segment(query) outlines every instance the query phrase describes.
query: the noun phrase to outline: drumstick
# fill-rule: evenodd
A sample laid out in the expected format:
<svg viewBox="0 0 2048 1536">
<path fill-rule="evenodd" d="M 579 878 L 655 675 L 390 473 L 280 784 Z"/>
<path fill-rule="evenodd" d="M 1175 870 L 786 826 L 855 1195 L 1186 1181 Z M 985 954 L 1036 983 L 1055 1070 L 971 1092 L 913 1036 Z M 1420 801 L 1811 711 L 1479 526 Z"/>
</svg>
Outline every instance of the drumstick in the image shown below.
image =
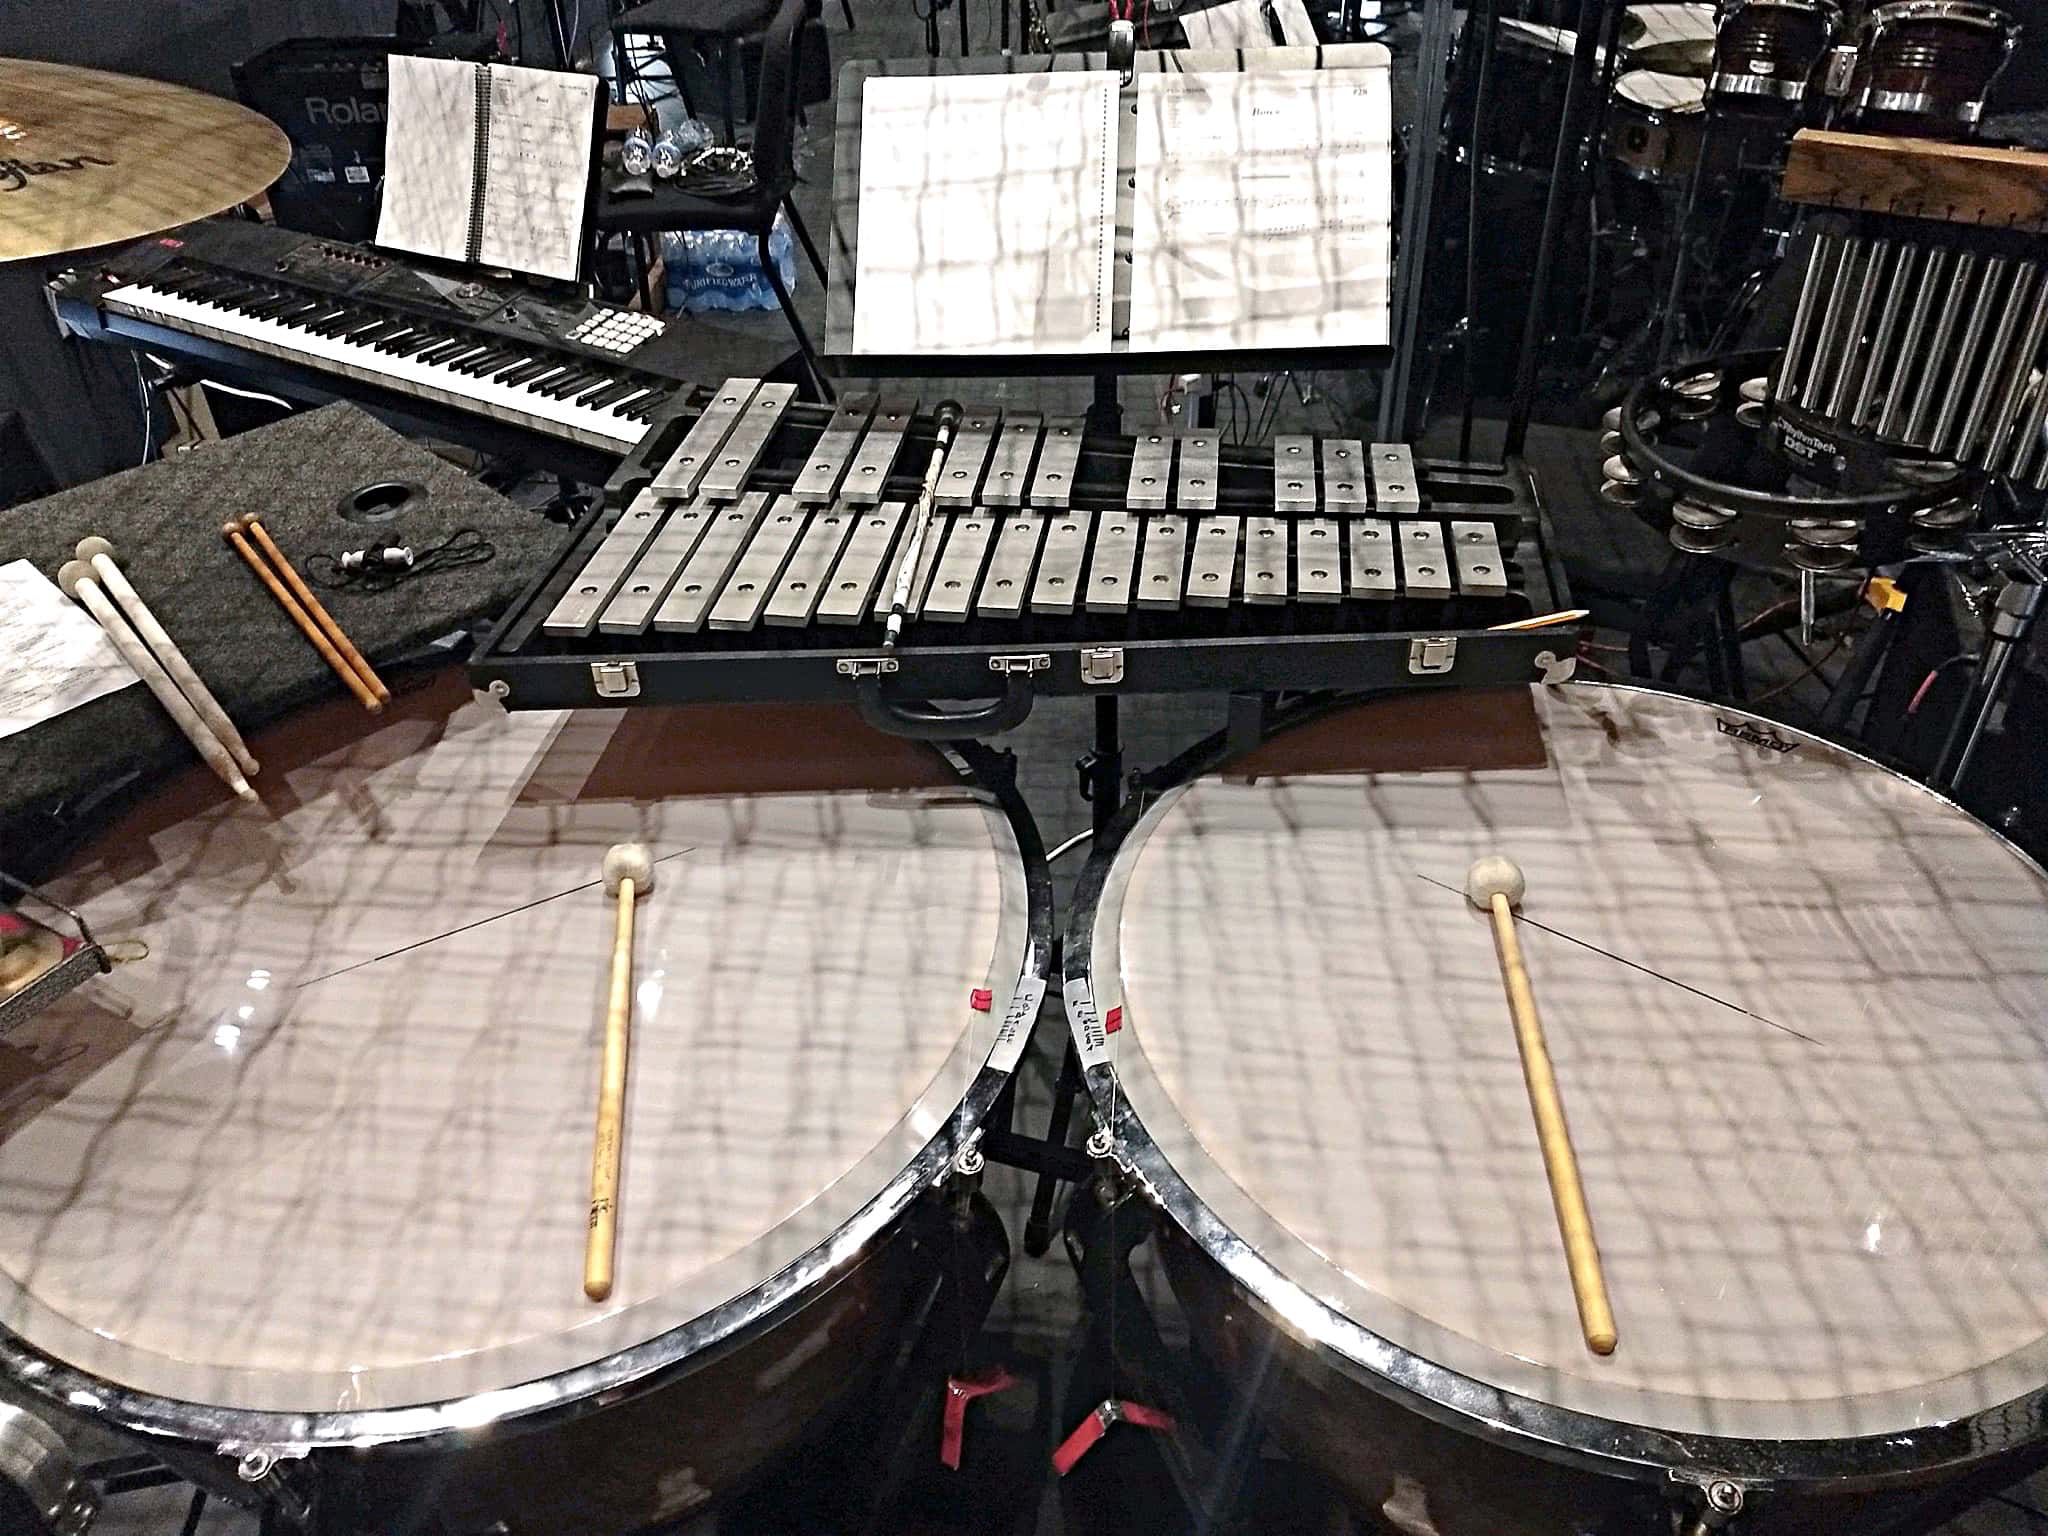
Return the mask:
<svg viewBox="0 0 2048 1536">
<path fill-rule="evenodd" d="M 331 667 L 370 713 L 380 712 L 383 704 L 348 664 L 250 545 L 238 520 L 223 525 L 223 534 Z"/>
<path fill-rule="evenodd" d="M 1497 954 L 1514 1023 L 1520 1057 L 1586 1345 L 1598 1355 L 1612 1354 L 1617 1335 L 1593 1230 L 1559 1092 L 1512 914 L 1526 890 L 1523 872 L 1507 858 L 1492 855 L 1473 863 L 1468 874 L 1465 893 L 1474 905 L 1490 913 Z"/>
<path fill-rule="evenodd" d="M 101 590 L 90 567 L 76 559 L 59 569 L 59 586 L 86 607 L 122 655 L 178 725 L 204 761 L 239 797 L 256 803 L 258 798 L 222 742 L 210 731 L 188 700 Z"/>
<path fill-rule="evenodd" d="M 319 601 L 269 535 L 256 514 L 249 514 L 240 519 L 244 527 L 276 568 L 277 573 L 347 663 L 381 703 L 388 703 L 391 697 L 388 689 L 331 615 Z"/>
<path fill-rule="evenodd" d="M 623 1120 L 632 1000 L 632 966 L 635 901 L 654 887 L 653 858 L 644 844 L 615 844 L 603 858 L 603 881 L 617 905 L 592 1172 L 584 1283 L 585 1294 L 592 1300 L 606 1300 L 612 1289 Z"/>
<path fill-rule="evenodd" d="M 254 776 L 260 767 L 224 709 L 114 562 L 114 546 L 104 538 L 89 535 L 76 546 L 76 558 L 89 566 L 103 589 L 113 599 L 214 736 L 221 741 L 245 774 Z"/>
</svg>

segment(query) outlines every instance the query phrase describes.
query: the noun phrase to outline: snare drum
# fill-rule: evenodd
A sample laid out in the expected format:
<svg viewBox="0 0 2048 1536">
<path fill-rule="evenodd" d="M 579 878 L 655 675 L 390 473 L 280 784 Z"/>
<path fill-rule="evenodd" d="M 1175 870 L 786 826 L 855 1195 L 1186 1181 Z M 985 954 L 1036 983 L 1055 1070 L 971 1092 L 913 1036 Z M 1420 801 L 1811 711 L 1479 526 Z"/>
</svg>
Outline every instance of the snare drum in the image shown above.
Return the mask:
<svg viewBox="0 0 2048 1536">
<path fill-rule="evenodd" d="M 1705 120 L 1706 83 L 1698 79 L 1637 69 L 1621 76 L 1615 83 L 1604 136 L 1605 155 L 1625 175 L 1638 180 L 1680 186 L 1698 161 Z"/>
<path fill-rule="evenodd" d="M 1765 102 L 1797 103 L 1804 98 L 1816 69 L 1833 40 L 1838 21 L 1836 7 L 1821 0 L 1739 0 L 1720 24 L 1709 91 L 1717 98 L 1752 98 Z"/>
<path fill-rule="evenodd" d="M 1484 171 L 1548 179 L 1577 37 L 1575 31 L 1509 18 L 1499 20 L 1487 98 L 1484 153 L 1480 160 Z M 1469 40 L 1460 57 L 1449 118 L 1461 134 L 1470 135 L 1475 102 L 1478 47 Z"/>
<path fill-rule="evenodd" d="M 1050 946 L 1049 891 L 1035 833 L 1005 780 L 973 761 L 877 736 L 840 711 L 649 711 L 507 714 L 450 674 L 364 730 L 359 710 L 298 719 L 258 743 L 266 804 L 248 807 L 191 778 L 150 797 L 51 888 L 105 935 L 141 941 L 148 957 L 71 992 L 9 1037 L 8 1055 L 45 1066 L 0 1103 L 0 1362 L 55 1414 L 124 1432 L 198 1480 L 309 1496 L 338 1531 L 608 1532 L 687 1514 L 756 1469 L 872 1380 L 955 1241 L 985 1264 L 993 1212 L 931 1197 L 1010 1072 L 1022 1041 L 997 1035 L 1014 999 L 1028 1030 Z M 650 846 L 658 879 L 637 907 L 635 995 L 614 1292 L 597 1304 L 581 1288 L 613 910 L 599 873 L 608 846 L 631 839 Z"/>
<path fill-rule="evenodd" d="M 1873 9 L 1863 25 L 1850 92 L 1849 125 L 1862 131 L 1904 133 L 1939 139 L 1974 134 L 1992 83 L 2017 44 L 2020 27 L 2005 11 L 1973 0 L 1897 0 Z"/>
<path fill-rule="evenodd" d="M 1654 3 L 1629 6 L 1624 13 L 1621 34 L 1622 50 L 1630 68 L 1704 78 L 1708 73 L 1714 58 L 1716 27 L 1714 6 L 1703 3 Z"/>
<path fill-rule="evenodd" d="M 1444 1535 L 1677 1528 L 1602 1521 L 1727 1482 L 1749 1532 L 1842 1530 L 1853 1500 L 1888 1500 L 2039 1440 L 2048 1420 L 2048 874 L 1945 799 L 1866 760 L 1746 712 L 1627 687 L 1567 686 L 1357 707 L 1274 739 L 1218 776 L 1187 779 L 1112 828 L 1083 876 L 1065 949 L 1067 1006 L 1096 1110 L 1134 1184 L 1158 1203 L 1164 1259 L 1194 1340 L 1253 1401 L 1261 1423 L 1388 1525 Z M 1487 918 L 1463 894 L 1469 865 L 1506 854 L 1527 873 L 1520 932 L 1569 1121 L 1620 1337 L 1606 1358 L 1583 1342 Z"/>
</svg>

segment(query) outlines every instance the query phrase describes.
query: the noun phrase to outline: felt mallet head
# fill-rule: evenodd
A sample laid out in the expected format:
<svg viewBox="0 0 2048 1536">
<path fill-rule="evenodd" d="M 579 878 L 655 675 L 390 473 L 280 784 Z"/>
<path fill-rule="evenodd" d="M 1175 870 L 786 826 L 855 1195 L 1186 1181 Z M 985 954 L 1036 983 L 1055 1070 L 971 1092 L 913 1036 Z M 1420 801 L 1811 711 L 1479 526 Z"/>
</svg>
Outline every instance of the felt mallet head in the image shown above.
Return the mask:
<svg viewBox="0 0 2048 1536">
<path fill-rule="evenodd" d="M 75 549 L 76 559 L 89 565 L 97 557 L 103 555 L 110 557 L 114 556 L 115 550 L 111 542 L 100 536 L 89 536 L 79 541 Z"/>
<path fill-rule="evenodd" d="M 1498 855 L 1489 855 L 1476 861 L 1468 871 L 1465 892 L 1472 904 L 1482 910 L 1490 910 L 1494 894 L 1505 895 L 1510 908 L 1518 908 L 1526 891 L 1526 882 L 1522 870 L 1509 859 Z"/>
<path fill-rule="evenodd" d="M 616 896 L 623 882 L 629 879 L 633 882 L 635 897 L 645 894 L 652 889 L 654 882 L 654 865 L 650 850 L 642 843 L 624 843 L 611 846 L 603 858 L 603 879 L 607 893 Z"/>
</svg>

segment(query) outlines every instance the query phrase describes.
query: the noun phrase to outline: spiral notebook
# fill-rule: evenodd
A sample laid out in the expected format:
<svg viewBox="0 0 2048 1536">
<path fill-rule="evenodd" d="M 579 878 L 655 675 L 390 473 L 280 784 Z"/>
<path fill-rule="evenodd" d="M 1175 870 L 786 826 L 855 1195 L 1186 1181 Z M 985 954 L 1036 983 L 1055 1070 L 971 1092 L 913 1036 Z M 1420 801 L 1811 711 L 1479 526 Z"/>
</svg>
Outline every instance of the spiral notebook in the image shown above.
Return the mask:
<svg viewBox="0 0 2048 1536">
<path fill-rule="evenodd" d="M 588 75 L 391 54 L 385 180 L 376 244 L 431 257 L 572 282 L 580 276 L 602 105 L 602 81 Z"/>
<path fill-rule="evenodd" d="M 1391 93 L 1383 49 L 1361 67 L 1142 71 L 1129 87 L 1105 70 L 870 77 L 862 94 L 852 350 L 855 355 L 1094 353 L 1385 345 L 1388 339 L 1392 240 Z"/>
</svg>

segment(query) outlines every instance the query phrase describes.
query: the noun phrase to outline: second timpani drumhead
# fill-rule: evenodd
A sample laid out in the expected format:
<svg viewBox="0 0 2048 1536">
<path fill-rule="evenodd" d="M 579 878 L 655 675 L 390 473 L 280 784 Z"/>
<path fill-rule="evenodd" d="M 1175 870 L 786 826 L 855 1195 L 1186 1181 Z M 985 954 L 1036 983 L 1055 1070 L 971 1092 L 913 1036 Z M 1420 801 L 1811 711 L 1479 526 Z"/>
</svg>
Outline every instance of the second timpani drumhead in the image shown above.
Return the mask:
<svg viewBox="0 0 2048 1536">
<path fill-rule="evenodd" d="M 753 1287 L 841 1229 L 953 1116 L 983 1063 L 1026 956 L 1027 892 L 1012 828 L 996 804 L 927 748 L 912 747 L 902 788 L 744 794 L 747 759 L 703 737 L 690 711 L 507 714 L 454 683 L 443 698 L 407 701 L 348 741 L 299 755 L 263 749 L 265 806 L 145 804 L 56 889 L 107 937 L 141 939 L 149 957 L 71 993 L 8 1041 L 48 1070 L 9 1099 L 0 1138 L 0 1322 L 34 1347 L 118 1388 L 240 1410 L 347 1411 L 480 1397 L 477 1423 L 522 1409 L 518 1386 L 646 1343 Z M 636 984 L 615 1293 L 597 1305 L 580 1288 L 613 915 L 599 875 L 607 847 L 631 839 L 650 845 L 658 883 L 637 909 Z"/>
<path fill-rule="evenodd" d="M 1706 82 L 1698 78 L 1646 70 L 1632 70 L 1617 78 L 1614 89 L 1617 98 L 1657 113 L 1679 112 L 1692 113 L 1704 111 Z"/>
<path fill-rule="evenodd" d="M 1533 689 L 1540 766 L 1197 780 L 1151 807 L 1101 869 L 1084 962 L 1069 958 L 1069 1008 L 1115 1025 L 1094 1051 L 1186 1193 L 1163 1200 L 1234 1274 L 1271 1266 L 1269 1309 L 1310 1337 L 1323 1307 L 1409 1356 L 1543 1405 L 1656 1430 L 1770 1440 L 1882 1435 L 1967 1416 L 2040 1390 L 2048 1370 L 2048 877 L 1999 838 L 1926 788 L 1795 732 L 1693 701 L 1616 687 Z M 1521 932 L 1577 1150 L 1621 1339 L 1608 1359 L 1583 1345 L 1487 920 L 1461 893 L 1470 863 L 1491 852 L 1515 859 L 1529 880 Z"/>
</svg>

